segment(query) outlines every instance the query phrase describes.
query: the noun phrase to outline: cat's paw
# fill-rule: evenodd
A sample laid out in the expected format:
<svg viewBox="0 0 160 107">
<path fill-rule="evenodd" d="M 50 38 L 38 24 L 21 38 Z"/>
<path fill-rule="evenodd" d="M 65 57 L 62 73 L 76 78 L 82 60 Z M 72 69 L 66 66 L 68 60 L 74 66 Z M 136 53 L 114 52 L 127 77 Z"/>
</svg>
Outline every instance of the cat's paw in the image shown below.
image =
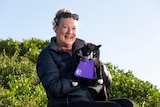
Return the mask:
<svg viewBox="0 0 160 107">
<path fill-rule="evenodd" d="M 78 87 L 78 82 L 72 81 L 72 86 L 76 87 L 77 85 Z"/>
<path fill-rule="evenodd" d="M 98 79 L 97 81 L 99 84 L 103 84 L 103 79 Z"/>
</svg>

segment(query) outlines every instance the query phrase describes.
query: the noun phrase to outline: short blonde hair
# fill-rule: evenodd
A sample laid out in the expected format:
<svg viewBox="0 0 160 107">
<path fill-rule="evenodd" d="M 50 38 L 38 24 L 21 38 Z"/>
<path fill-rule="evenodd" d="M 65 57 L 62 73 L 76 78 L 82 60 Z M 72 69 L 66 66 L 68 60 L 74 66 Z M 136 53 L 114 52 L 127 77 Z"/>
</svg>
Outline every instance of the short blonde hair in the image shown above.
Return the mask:
<svg viewBox="0 0 160 107">
<path fill-rule="evenodd" d="M 73 14 L 73 11 L 65 8 L 61 8 L 63 9 L 59 9 L 56 14 L 52 23 L 53 25 L 53 29 L 55 29 L 55 26 L 58 24 L 56 23 L 60 20 L 58 18 L 60 17 L 61 13 L 65 13 L 63 12 Z"/>
</svg>

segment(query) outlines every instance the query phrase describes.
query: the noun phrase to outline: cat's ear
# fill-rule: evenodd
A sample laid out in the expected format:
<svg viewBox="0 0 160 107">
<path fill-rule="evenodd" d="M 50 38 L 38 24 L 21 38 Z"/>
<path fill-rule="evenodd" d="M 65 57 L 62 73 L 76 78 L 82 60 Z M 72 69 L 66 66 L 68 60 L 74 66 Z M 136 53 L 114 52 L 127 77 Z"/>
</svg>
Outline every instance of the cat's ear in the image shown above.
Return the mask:
<svg viewBox="0 0 160 107">
<path fill-rule="evenodd" d="M 98 45 L 97 44 L 96 49 L 98 49 L 103 45 Z"/>
</svg>

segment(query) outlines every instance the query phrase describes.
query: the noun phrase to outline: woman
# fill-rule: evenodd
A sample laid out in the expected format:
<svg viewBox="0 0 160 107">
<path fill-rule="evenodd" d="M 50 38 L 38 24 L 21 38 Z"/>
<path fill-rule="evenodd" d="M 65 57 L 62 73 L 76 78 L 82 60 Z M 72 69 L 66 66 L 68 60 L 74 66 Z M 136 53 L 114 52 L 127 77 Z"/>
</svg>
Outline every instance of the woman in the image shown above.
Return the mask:
<svg viewBox="0 0 160 107">
<path fill-rule="evenodd" d="M 105 107 L 133 107 L 133 105 L 131 101 L 127 99 L 123 99 L 119 100 L 119 99 L 111 101 L 107 101 L 99 102 L 94 101 L 87 87 L 76 86 L 76 87 L 72 86 L 72 80 L 73 74 L 71 69 L 73 57 L 72 57 L 75 53 L 75 51 L 81 48 L 85 43 L 85 41 L 77 38 L 77 34 L 78 20 L 79 19 L 78 15 L 73 13 L 71 10 L 65 9 L 60 9 L 56 14 L 56 15 L 53 22 L 53 27 L 56 34 L 56 36 L 51 38 L 51 42 L 40 54 L 37 60 L 37 73 L 45 89 L 47 95 L 48 101 L 48 107 L 90 107 L 88 106 L 96 107 L 100 107 L 98 106 Z M 121 106 L 123 102 L 129 104 L 125 106 Z M 116 103 L 116 102 L 120 102 L 121 103 Z"/>
</svg>

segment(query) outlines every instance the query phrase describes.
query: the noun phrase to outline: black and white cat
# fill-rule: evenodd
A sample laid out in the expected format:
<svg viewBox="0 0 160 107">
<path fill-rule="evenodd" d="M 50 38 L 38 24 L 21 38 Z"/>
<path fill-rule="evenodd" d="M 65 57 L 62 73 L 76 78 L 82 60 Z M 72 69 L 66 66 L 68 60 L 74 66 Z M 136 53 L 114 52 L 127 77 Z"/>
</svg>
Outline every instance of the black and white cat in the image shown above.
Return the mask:
<svg viewBox="0 0 160 107">
<path fill-rule="evenodd" d="M 74 57 L 73 66 L 73 70 L 75 71 L 77 66 L 78 66 L 79 63 L 82 59 L 86 61 L 91 60 L 95 61 L 94 62 L 94 71 L 96 72 L 97 78 L 95 79 L 82 78 L 78 77 L 74 77 L 74 79 L 72 83 L 73 86 L 77 86 L 78 84 L 82 86 L 88 86 L 89 91 L 90 89 L 91 94 L 94 99 L 95 100 L 100 101 L 107 100 L 108 98 L 107 88 L 108 86 L 106 88 L 106 84 L 105 86 L 103 79 L 104 81 L 103 76 L 106 75 L 105 70 L 104 72 L 104 67 L 101 61 L 100 60 L 100 49 L 98 49 L 102 46 L 100 45 L 96 45 L 92 43 L 86 43 L 86 45 L 84 45 L 81 49 L 77 51 L 76 55 Z"/>
</svg>

